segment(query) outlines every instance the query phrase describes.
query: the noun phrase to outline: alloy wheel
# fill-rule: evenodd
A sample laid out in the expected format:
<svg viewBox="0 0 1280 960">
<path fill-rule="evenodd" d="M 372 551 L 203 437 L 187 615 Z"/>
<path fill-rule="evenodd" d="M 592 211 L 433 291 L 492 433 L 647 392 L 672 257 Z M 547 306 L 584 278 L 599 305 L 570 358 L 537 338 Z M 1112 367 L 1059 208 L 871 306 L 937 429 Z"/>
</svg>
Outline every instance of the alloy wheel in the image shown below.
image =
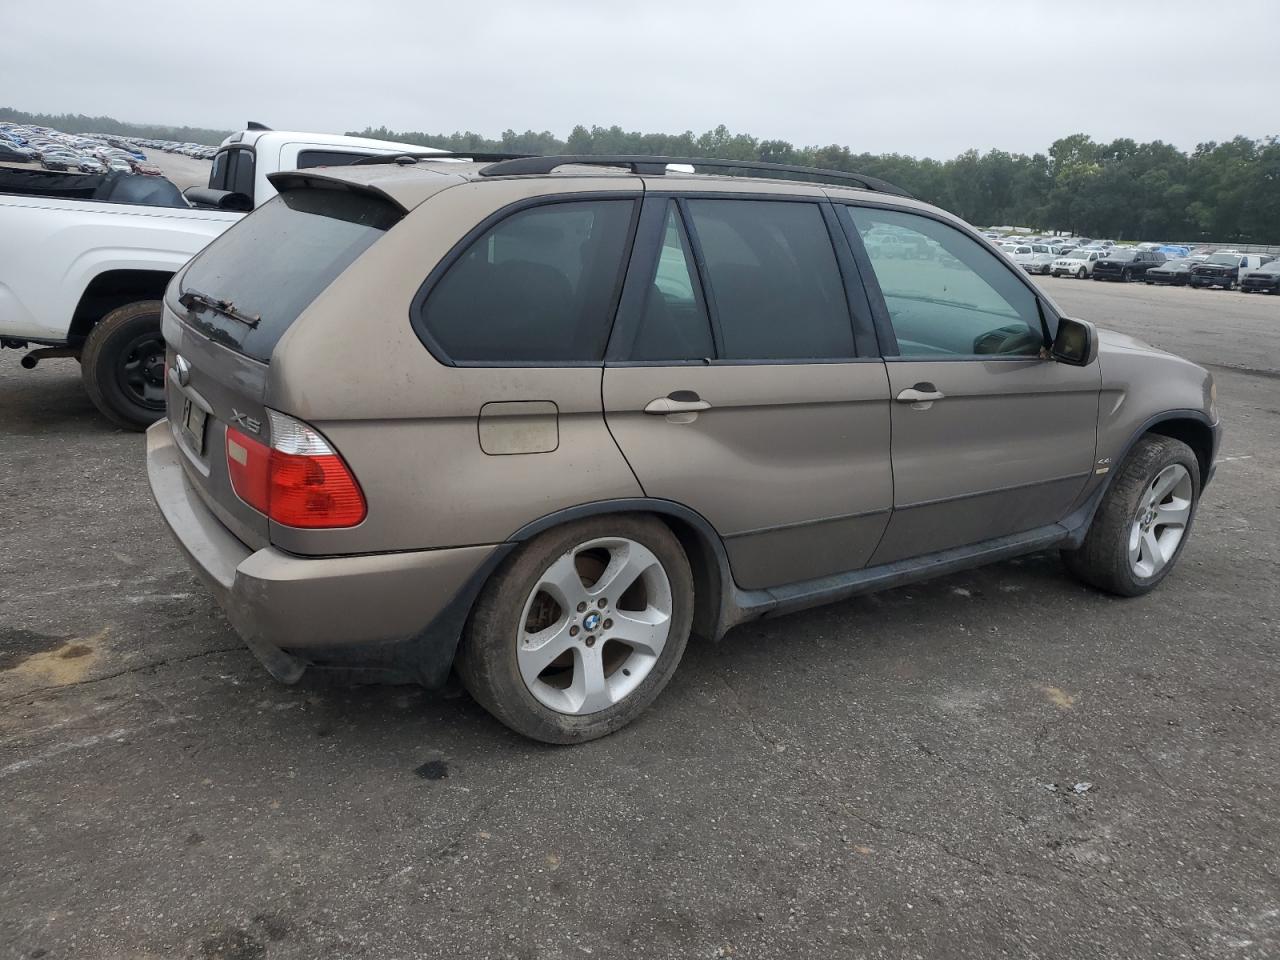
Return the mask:
<svg viewBox="0 0 1280 960">
<path fill-rule="evenodd" d="M 562 714 L 585 715 L 605 710 L 627 697 L 645 680 L 661 655 L 670 634 L 673 607 L 671 583 L 660 561 L 648 547 L 627 538 L 601 538 L 585 542 L 565 552 L 544 570 L 525 602 L 517 635 L 517 666 L 528 691 L 543 705 Z"/>
<path fill-rule="evenodd" d="M 1187 529 L 1191 516 L 1193 492 L 1192 478 L 1186 467 L 1179 463 L 1173 463 L 1161 470 L 1151 481 L 1140 500 L 1138 512 L 1131 526 L 1128 548 L 1130 566 L 1136 577 L 1149 579 L 1164 569 L 1175 555 Z"/>
</svg>

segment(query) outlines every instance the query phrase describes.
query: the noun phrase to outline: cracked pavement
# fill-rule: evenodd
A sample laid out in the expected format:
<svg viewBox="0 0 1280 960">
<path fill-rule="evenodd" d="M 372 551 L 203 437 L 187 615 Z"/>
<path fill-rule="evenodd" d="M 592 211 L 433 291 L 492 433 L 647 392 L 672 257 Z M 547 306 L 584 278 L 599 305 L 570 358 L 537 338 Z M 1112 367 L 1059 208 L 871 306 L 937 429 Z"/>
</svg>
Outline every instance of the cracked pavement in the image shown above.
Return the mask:
<svg viewBox="0 0 1280 960">
<path fill-rule="evenodd" d="M 576 748 L 544 748 L 511 735 L 462 694 L 306 680 L 293 688 L 273 683 L 243 648 L 169 541 L 147 493 L 140 436 L 115 431 L 93 413 L 70 360 L 22 371 L 12 351 L 0 353 L 0 814 L 0 958 L 625 957 L 1274 957 L 1280 954 L 1280 851 L 1276 469 L 1280 468 L 1279 298 L 1047 280 L 1043 286 L 1069 310 L 1214 366 L 1227 430 L 1220 466 L 1179 567 L 1154 595 L 1124 602 L 1072 582 L 1049 553 L 738 629 L 718 646 L 692 645 L 671 685 L 641 721 L 608 739 Z"/>
</svg>

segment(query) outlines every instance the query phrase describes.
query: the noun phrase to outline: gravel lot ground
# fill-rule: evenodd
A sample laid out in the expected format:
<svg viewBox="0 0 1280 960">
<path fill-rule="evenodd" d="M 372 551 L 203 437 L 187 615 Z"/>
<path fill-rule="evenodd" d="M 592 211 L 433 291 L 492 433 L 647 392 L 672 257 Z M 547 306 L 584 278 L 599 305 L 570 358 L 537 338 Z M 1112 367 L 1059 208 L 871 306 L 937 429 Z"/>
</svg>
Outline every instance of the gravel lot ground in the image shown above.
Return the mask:
<svg viewBox="0 0 1280 960">
<path fill-rule="evenodd" d="M 511 735 L 464 696 L 405 688 L 274 684 L 243 648 L 172 546 L 147 493 L 140 436 L 114 431 L 93 412 L 70 360 L 21 371 L 14 351 L 0 357 L 0 816 L 0 956 L 54 958 L 577 957 L 1275 957 L 1280 955 L 1280 658 L 1277 643 L 1280 298 L 1047 279 L 1043 285 L 1068 309 L 1212 366 L 1228 430 L 1219 469 L 1179 567 L 1154 595 L 1125 602 L 1070 581 L 1050 553 L 736 630 L 719 646 L 692 646 L 672 684 L 643 720 L 609 739 L 574 749 L 543 748 Z"/>
</svg>

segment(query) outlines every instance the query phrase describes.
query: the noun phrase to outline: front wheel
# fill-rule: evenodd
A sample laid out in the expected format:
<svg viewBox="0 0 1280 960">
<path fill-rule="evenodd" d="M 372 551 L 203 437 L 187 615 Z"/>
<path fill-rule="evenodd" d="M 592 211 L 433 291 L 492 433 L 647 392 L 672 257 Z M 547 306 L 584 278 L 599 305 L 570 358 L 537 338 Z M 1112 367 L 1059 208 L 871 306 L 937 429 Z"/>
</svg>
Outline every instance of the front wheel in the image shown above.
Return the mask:
<svg viewBox="0 0 1280 960">
<path fill-rule="evenodd" d="M 1129 270 L 1123 270 L 1121 278 L 1122 282 L 1128 283 L 1132 281 L 1133 277 L 1133 273 Z"/>
<path fill-rule="evenodd" d="M 157 301 L 139 301 L 118 308 L 105 315 L 91 330 L 81 353 L 82 379 L 90 398 L 103 415 L 120 427 L 141 431 L 162 417 L 165 411 L 165 390 L 164 379 L 165 345 L 161 332 L 161 303 Z"/>
<path fill-rule="evenodd" d="M 661 521 L 643 516 L 618 515 L 588 519 L 548 531 L 526 544 L 486 586 L 471 616 L 457 662 L 458 675 L 471 695 L 503 724 L 528 737 L 556 745 L 583 742 L 610 734 L 634 720 L 663 690 L 684 653 L 692 623 L 694 593 L 689 563 L 677 539 Z"/>
<path fill-rule="evenodd" d="M 1198 461 L 1190 448 L 1179 440 L 1151 434 L 1139 441 L 1119 469 L 1095 515 L 1082 545 L 1078 549 L 1061 551 L 1067 569 L 1083 581 L 1108 592 L 1130 597 L 1148 593 L 1168 574 L 1185 545 L 1198 503 L 1201 482 Z"/>
<path fill-rule="evenodd" d="M 1085 268 L 1082 267 L 1077 270 L 1076 277 L 1082 280 L 1087 277 L 1087 272 Z"/>
</svg>

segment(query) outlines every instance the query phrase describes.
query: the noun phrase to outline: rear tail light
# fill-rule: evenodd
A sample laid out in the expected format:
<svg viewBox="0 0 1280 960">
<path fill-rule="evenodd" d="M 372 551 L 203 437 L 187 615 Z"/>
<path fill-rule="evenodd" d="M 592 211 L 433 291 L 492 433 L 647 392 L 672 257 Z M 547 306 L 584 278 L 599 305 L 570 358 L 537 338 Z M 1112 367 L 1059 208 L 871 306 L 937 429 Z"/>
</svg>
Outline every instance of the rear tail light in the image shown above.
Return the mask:
<svg viewBox="0 0 1280 960">
<path fill-rule="evenodd" d="M 367 516 L 366 503 L 355 477 L 342 459 L 322 435 L 301 421 L 273 411 L 267 411 L 270 425 L 270 445 L 266 444 L 234 428 L 228 427 L 226 433 L 226 454 L 228 470 L 233 488 L 241 500 L 278 523 L 297 528 L 338 528 L 356 526 Z"/>
</svg>

